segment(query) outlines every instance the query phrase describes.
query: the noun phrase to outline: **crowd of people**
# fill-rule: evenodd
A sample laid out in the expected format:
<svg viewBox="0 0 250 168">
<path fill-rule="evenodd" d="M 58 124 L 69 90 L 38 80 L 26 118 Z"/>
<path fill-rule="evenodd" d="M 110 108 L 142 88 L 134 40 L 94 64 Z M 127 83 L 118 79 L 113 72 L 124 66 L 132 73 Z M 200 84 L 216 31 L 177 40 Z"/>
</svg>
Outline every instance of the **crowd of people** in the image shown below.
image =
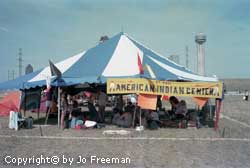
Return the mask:
<svg viewBox="0 0 250 168">
<path fill-rule="evenodd" d="M 157 109 L 155 110 L 140 109 L 137 105 L 137 99 L 136 95 L 124 96 L 126 97 L 125 101 L 123 95 L 112 96 L 110 100 L 112 105 L 111 116 L 109 122 L 120 127 L 130 128 L 131 127 L 135 127 L 142 124 L 145 128 L 156 129 L 162 126 L 162 122 L 159 116 L 159 111 L 164 111 L 164 115 L 168 117 L 171 120 L 179 120 L 184 119 L 187 113 L 187 106 L 184 100 L 179 101 L 176 97 L 172 96 L 168 99 L 171 105 L 171 109 L 165 111 L 162 107 L 161 96 L 157 96 Z M 98 90 L 97 93 L 83 92 L 76 96 L 72 96 L 63 91 L 61 94 L 60 106 L 61 108 L 61 118 L 60 122 L 61 124 L 61 128 L 76 128 L 79 124 L 83 128 L 87 126 L 84 124 L 86 120 L 94 122 L 93 127 L 101 124 L 105 124 L 108 122 L 104 119 L 107 113 L 106 108 L 109 99 L 105 92 Z M 49 115 L 51 111 L 56 110 L 52 108 L 57 106 L 57 100 L 55 90 L 51 89 L 46 92 L 47 101 L 46 102 L 46 122 Z M 88 113 L 82 113 L 82 110 L 79 105 L 81 103 L 87 99 L 87 103 Z"/>
</svg>

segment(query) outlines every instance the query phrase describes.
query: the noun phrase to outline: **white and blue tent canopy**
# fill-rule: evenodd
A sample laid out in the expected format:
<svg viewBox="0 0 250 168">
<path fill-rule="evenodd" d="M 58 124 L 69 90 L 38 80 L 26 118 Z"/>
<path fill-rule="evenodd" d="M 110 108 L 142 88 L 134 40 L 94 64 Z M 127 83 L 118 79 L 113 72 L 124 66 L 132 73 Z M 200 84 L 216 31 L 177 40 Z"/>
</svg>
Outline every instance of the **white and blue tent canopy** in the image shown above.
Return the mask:
<svg viewBox="0 0 250 168">
<path fill-rule="evenodd" d="M 105 42 L 101 43 L 94 47 L 55 64 L 56 67 L 60 70 L 62 75 L 60 81 L 54 80 L 56 78 L 51 75 L 50 65 L 42 69 L 27 75 L 22 76 L 11 81 L 0 84 L 0 90 L 7 89 L 26 89 L 39 86 L 46 86 L 46 80 L 51 79 L 53 85 L 63 85 L 65 86 L 83 83 L 105 83 L 108 78 L 129 78 L 143 77 L 151 79 L 164 80 L 177 80 L 194 81 L 215 82 L 219 80 L 217 78 L 200 76 L 181 66 L 171 61 L 145 46 L 124 33 L 119 33 Z M 138 65 L 138 57 L 139 57 L 144 68 L 144 74 L 140 74 L 140 69 Z"/>
</svg>

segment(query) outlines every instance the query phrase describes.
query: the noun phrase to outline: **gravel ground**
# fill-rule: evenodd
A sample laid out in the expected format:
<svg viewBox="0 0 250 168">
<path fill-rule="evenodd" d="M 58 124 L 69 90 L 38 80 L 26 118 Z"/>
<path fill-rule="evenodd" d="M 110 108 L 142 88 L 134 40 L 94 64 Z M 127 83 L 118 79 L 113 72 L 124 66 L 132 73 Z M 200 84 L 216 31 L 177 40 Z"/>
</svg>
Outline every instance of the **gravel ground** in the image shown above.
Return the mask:
<svg viewBox="0 0 250 168">
<path fill-rule="evenodd" d="M 127 135 L 104 135 L 102 131 L 111 130 L 117 130 L 121 129 L 114 126 L 108 126 L 102 129 L 76 130 L 60 130 L 54 125 L 40 127 L 36 126 L 32 129 L 28 130 L 22 129 L 18 131 L 11 130 L 7 128 L 8 118 L 0 118 L 1 129 L 0 130 L 0 167 L 16 167 L 18 164 L 7 164 L 5 161 L 6 156 L 18 158 L 36 158 L 47 157 L 58 156 L 60 160 L 58 165 L 48 164 L 41 164 L 37 167 L 135 167 L 139 168 L 148 167 L 181 167 L 186 168 L 200 167 L 205 168 L 224 167 L 229 168 L 234 167 L 246 168 L 250 167 L 250 128 L 241 124 L 225 118 L 220 119 L 220 130 L 217 132 L 210 128 L 205 128 L 197 129 L 193 128 L 183 129 L 160 129 L 156 131 L 146 130 L 142 132 L 137 132 L 133 129 L 123 129 L 130 133 Z M 248 102 L 244 102 L 240 96 L 227 96 L 223 104 L 222 114 L 226 116 L 246 124 L 250 124 L 249 119 L 250 107 Z M 119 163 L 108 164 L 96 163 L 94 160 L 91 164 L 91 156 L 110 158 L 130 158 L 130 163 L 124 164 Z M 68 158 L 71 157 L 75 160 L 71 166 L 67 163 L 63 163 L 63 156 Z M 86 163 L 76 163 L 79 156 L 86 159 Z M 24 166 L 21 163 L 21 167 L 36 167 L 36 164 L 28 164 Z M 11 157 L 7 157 L 7 160 Z"/>
</svg>

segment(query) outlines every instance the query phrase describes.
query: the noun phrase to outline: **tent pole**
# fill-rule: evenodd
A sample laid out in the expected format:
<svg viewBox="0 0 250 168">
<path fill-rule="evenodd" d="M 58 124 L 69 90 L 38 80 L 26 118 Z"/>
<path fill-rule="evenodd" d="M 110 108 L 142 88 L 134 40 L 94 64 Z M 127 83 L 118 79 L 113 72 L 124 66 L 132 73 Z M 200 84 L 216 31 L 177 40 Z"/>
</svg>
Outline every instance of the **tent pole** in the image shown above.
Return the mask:
<svg viewBox="0 0 250 168">
<path fill-rule="evenodd" d="M 22 99 L 23 95 L 22 97 L 23 92 L 21 91 L 19 98 L 19 102 L 18 111 L 19 112 L 21 113 Z M 19 91 L 20 93 L 20 90 Z"/>
<path fill-rule="evenodd" d="M 26 96 L 26 91 L 24 89 L 24 117 L 26 117 L 26 98 L 27 94 Z"/>
<path fill-rule="evenodd" d="M 212 106 L 210 98 L 208 101 L 209 105 L 209 119 L 212 119 Z"/>
<path fill-rule="evenodd" d="M 57 100 L 58 104 L 58 128 L 60 128 L 60 110 L 61 104 L 60 99 L 61 101 L 60 96 L 60 87 L 58 87 L 58 102 Z"/>
<path fill-rule="evenodd" d="M 141 127 L 141 108 L 140 110 L 140 129 Z"/>
<path fill-rule="evenodd" d="M 25 113 L 25 108 L 26 104 L 25 100 L 26 98 L 25 89 L 23 89 L 23 92 L 21 89 L 21 92 L 19 100 L 21 101 L 19 101 L 19 105 L 18 109 L 19 107 L 18 111 L 21 113 L 22 104 L 24 104 L 23 108 L 24 106 L 23 112 L 24 118 L 26 114 Z M 24 88 L 24 81 L 22 84 L 23 88 Z M 24 98 L 24 100 L 21 99 Z M 24 97 L 23 95 L 24 93 Z"/>
<path fill-rule="evenodd" d="M 40 90 L 40 94 L 38 107 L 37 116 L 38 121 L 40 117 L 40 112 L 41 98 L 41 88 Z"/>
<path fill-rule="evenodd" d="M 217 131 L 219 127 L 219 120 L 221 108 L 222 100 L 220 99 L 216 99 L 216 113 L 215 124 L 215 128 L 214 126 L 215 131 Z"/>
<path fill-rule="evenodd" d="M 40 108 L 38 108 L 37 113 L 37 120 L 39 120 L 40 116 Z"/>
<path fill-rule="evenodd" d="M 136 114 L 137 104 L 134 109 L 133 117 L 132 126 L 134 129 L 135 125 L 135 120 Z"/>
</svg>

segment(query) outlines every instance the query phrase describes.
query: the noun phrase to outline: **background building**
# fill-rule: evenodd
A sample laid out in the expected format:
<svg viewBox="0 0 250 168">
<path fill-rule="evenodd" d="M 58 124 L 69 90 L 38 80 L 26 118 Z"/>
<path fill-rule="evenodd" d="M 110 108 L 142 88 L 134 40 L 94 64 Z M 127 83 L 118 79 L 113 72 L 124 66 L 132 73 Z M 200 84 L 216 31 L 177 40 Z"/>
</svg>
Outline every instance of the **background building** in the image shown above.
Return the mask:
<svg viewBox="0 0 250 168">
<path fill-rule="evenodd" d="M 25 74 L 28 74 L 33 72 L 33 68 L 31 64 L 28 64 L 25 69 Z"/>
<path fill-rule="evenodd" d="M 167 58 L 170 60 L 176 63 L 176 64 L 180 64 L 180 60 L 179 55 L 171 55 Z"/>
</svg>

